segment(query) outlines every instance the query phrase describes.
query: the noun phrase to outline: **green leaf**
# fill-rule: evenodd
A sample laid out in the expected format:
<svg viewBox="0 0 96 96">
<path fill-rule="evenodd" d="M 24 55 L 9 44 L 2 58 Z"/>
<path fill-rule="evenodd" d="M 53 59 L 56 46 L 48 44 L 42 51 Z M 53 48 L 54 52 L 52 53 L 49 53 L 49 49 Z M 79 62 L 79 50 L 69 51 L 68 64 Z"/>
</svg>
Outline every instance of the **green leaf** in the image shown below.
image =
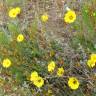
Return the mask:
<svg viewBox="0 0 96 96">
<path fill-rule="evenodd" d="M 0 44 L 7 45 L 5 44 L 9 44 L 10 40 L 7 35 L 3 32 L 0 32 Z"/>
<path fill-rule="evenodd" d="M 15 76 L 15 79 L 20 82 L 22 82 L 24 76 L 23 76 L 22 72 L 19 68 L 13 67 L 12 66 L 11 71 L 13 76 Z"/>
<path fill-rule="evenodd" d="M 19 33 L 19 29 L 18 25 L 11 23 L 10 23 L 6 26 L 8 26 L 8 32 L 9 30 L 11 34 L 15 34 L 14 35 Z"/>
<path fill-rule="evenodd" d="M 95 38 L 96 36 L 93 23 L 92 22 L 89 12 L 87 12 L 85 11 L 89 9 L 85 6 L 82 8 L 82 14 L 84 26 L 83 32 L 84 30 L 88 31 L 86 33 L 86 38 L 85 39 L 90 41 L 94 43 Z"/>
</svg>

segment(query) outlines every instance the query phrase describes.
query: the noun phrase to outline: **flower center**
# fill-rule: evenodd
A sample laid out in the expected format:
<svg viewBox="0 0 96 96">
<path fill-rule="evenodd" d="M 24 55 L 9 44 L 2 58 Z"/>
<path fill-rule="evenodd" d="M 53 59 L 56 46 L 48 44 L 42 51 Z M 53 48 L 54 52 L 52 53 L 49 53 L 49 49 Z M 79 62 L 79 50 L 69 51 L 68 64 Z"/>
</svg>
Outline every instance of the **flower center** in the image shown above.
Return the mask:
<svg viewBox="0 0 96 96">
<path fill-rule="evenodd" d="M 73 18 L 72 14 L 70 17 L 69 15 L 69 19 L 72 20 Z"/>
<path fill-rule="evenodd" d="M 76 84 L 78 82 L 75 80 L 74 79 L 73 84 Z"/>
<path fill-rule="evenodd" d="M 16 15 L 14 12 L 13 15 Z"/>
<path fill-rule="evenodd" d="M 38 82 L 40 83 L 41 81 L 39 78 Z"/>
</svg>

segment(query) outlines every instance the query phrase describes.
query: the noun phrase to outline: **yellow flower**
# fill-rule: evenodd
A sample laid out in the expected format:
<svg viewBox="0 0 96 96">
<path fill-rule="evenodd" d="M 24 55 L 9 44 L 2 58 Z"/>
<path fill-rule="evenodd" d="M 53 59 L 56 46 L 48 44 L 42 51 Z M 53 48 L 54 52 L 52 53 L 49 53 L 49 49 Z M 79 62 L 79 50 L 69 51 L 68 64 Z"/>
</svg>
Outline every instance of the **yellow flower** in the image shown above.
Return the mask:
<svg viewBox="0 0 96 96">
<path fill-rule="evenodd" d="M 16 18 L 19 13 L 20 15 L 21 9 L 18 7 L 14 8 L 13 7 L 10 11 L 9 9 L 9 17 L 14 18 Z"/>
<path fill-rule="evenodd" d="M 17 42 L 22 42 L 24 40 L 24 36 L 21 34 L 20 33 L 17 37 Z"/>
<path fill-rule="evenodd" d="M 54 71 L 55 67 L 55 65 L 56 65 L 54 61 L 51 61 L 48 65 L 48 71 L 50 72 Z"/>
<path fill-rule="evenodd" d="M 91 68 L 93 68 L 95 65 L 96 61 L 90 59 L 87 61 L 87 65 Z"/>
<path fill-rule="evenodd" d="M 17 16 L 17 13 L 14 7 L 13 9 L 9 10 L 9 17 L 14 18 L 18 17 Z"/>
<path fill-rule="evenodd" d="M 90 59 L 95 60 L 96 60 L 96 54 L 92 53 L 94 54 L 91 54 Z"/>
<path fill-rule="evenodd" d="M 21 10 L 21 8 L 20 7 L 16 7 L 15 9 L 17 14 L 20 14 Z"/>
<path fill-rule="evenodd" d="M 33 84 L 39 88 L 43 86 L 44 85 L 44 81 L 42 77 L 40 77 L 36 71 L 35 71 L 31 73 L 30 82 L 31 80 Z"/>
<path fill-rule="evenodd" d="M 74 11 L 70 10 L 65 14 L 64 19 L 64 21 L 67 23 L 73 23 L 76 19 L 76 13 Z"/>
<path fill-rule="evenodd" d="M 47 22 L 49 17 L 47 13 L 43 14 L 41 17 L 41 21 L 43 22 Z"/>
<path fill-rule="evenodd" d="M 78 89 L 78 88 L 80 84 L 77 78 L 73 77 L 70 77 L 68 81 L 68 85 L 71 89 L 75 90 Z"/>
<path fill-rule="evenodd" d="M 91 68 L 93 68 L 96 64 L 96 54 L 91 54 L 91 55 L 88 61 L 87 60 L 87 65 Z"/>
<path fill-rule="evenodd" d="M 62 75 L 63 77 L 64 71 L 63 67 L 59 68 L 58 67 L 57 76 L 61 77 Z"/>
<path fill-rule="evenodd" d="M 39 88 L 43 86 L 44 85 L 44 81 L 42 77 L 38 76 L 40 77 L 37 77 L 37 79 L 33 81 L 33 84 L 37 87 Z"/>
<path fill-rule="evenodd" d="M 37 79 L 38 77 L 38 73 L 35 71 L 31 73 L 31 76 L 30 81 L 33 81 Z"/>
<path fill-rule="evenodd" d="M 7 68 L 11 66 L 11 62 L 10 59 L 7 58 L 3 60 L 2 66 L 5 68 Z"/>
</svg>

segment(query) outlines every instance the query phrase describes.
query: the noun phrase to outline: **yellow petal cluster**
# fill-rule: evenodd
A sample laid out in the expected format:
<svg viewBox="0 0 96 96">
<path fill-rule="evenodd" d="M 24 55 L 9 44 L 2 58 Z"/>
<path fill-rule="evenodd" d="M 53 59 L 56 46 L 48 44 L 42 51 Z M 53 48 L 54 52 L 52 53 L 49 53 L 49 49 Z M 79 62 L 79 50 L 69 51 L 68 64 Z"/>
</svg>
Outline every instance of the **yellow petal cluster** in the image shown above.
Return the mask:
<svg viewBox="0 0 96 96">
<path fill-rule="evenodd" d="M 91 68 L 95 67 L 96 65 L 96 54 L 92 53 L 94 54 L 91 54 L 89 60 L 87 61 L 87 65 Z"/>
<path fill-rule="evenodd" d="M 35 71 L 31 73 L 31 76 L 30 81 L 35 81 L 38 77 L 38 73 Z"/>
<path fill-rule="evenodd" d="M 49 18 L 49 17 L 47 13 L 44 13 L 41 17 L 41 21 L 43 22 L 47 22 Z"/>
<path fill-rule="evenodd" d="M 71 89 L 75 90 L 78 89 L 80 84 L 77 78 L 75 77 L 70 77 L 68 81 L 68 85 Z"/>
<path fill-rule="evenodd" d="M 42 77 L 40 77 L 36 71 L 35 71 L 31 73 L 30 81 L 32 81 L 35 86 L 39 88 L 43 86 L 44 85 L 44 81 Z"/>
<path fill-rule="evenodd" d="M 17 37 L 17 42 L 21 42 L 25 39 L 24 38 L 23 34 L 19 34 Z"/>
<path fill-rule="evenodd" d="M 44 81 L 42 77 L 38 76 L 36 80 L 34 81 L 33 82 L 34 85 L 39 88 L 43 86 L 44 85 Z"/>
<path fill-rule="evenodd" d="M 61 77 L 62 75 L 63 77 L 64 71 L 63 67 L 59 68 L 58 68 L 57 72 L 57 76 Z"/>
<path fill-rule="evenodd" d="M 21 9 L 20 7 L 15 7 L 17 8 L 13 8 L 9 10 L 9 17 L 12 18 L 16 18 L 19 13 L 20 15 Z"/>
<path fill-rule="evenodd" d="M 76 15 L 75 11 L 71 10 L 68 10 L 64 17 L 64 21 L 67 23 L 73 23 L 76 19 Z"/>
<path fill-rule="evenodd" d="M 5 68 L 9 68 L 11 65 L 12 64 L 10 59 L 7 58 L 3 60 L 2 66 Z"/>
<path fill-rule="evenodd" d="M 51 61 L 48 65 L 48 71 L 50 72 L 54 71 L 56 65 L 54 61 Z"/>
</svg>

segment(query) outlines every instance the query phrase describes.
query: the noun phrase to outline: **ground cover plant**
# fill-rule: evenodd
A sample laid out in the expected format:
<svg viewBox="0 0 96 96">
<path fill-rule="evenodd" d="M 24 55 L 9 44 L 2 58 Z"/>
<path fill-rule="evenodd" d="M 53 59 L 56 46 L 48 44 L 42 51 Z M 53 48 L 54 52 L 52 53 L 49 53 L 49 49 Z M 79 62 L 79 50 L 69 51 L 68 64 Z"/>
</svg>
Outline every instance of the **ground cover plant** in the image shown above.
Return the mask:
<svg viewBox="0 0 96 96">
<path fill-rule="evenodd" d="M 0 96 L 96 96 L 96 0 L 15 0 L 0 0 Z"/>
</svg>

